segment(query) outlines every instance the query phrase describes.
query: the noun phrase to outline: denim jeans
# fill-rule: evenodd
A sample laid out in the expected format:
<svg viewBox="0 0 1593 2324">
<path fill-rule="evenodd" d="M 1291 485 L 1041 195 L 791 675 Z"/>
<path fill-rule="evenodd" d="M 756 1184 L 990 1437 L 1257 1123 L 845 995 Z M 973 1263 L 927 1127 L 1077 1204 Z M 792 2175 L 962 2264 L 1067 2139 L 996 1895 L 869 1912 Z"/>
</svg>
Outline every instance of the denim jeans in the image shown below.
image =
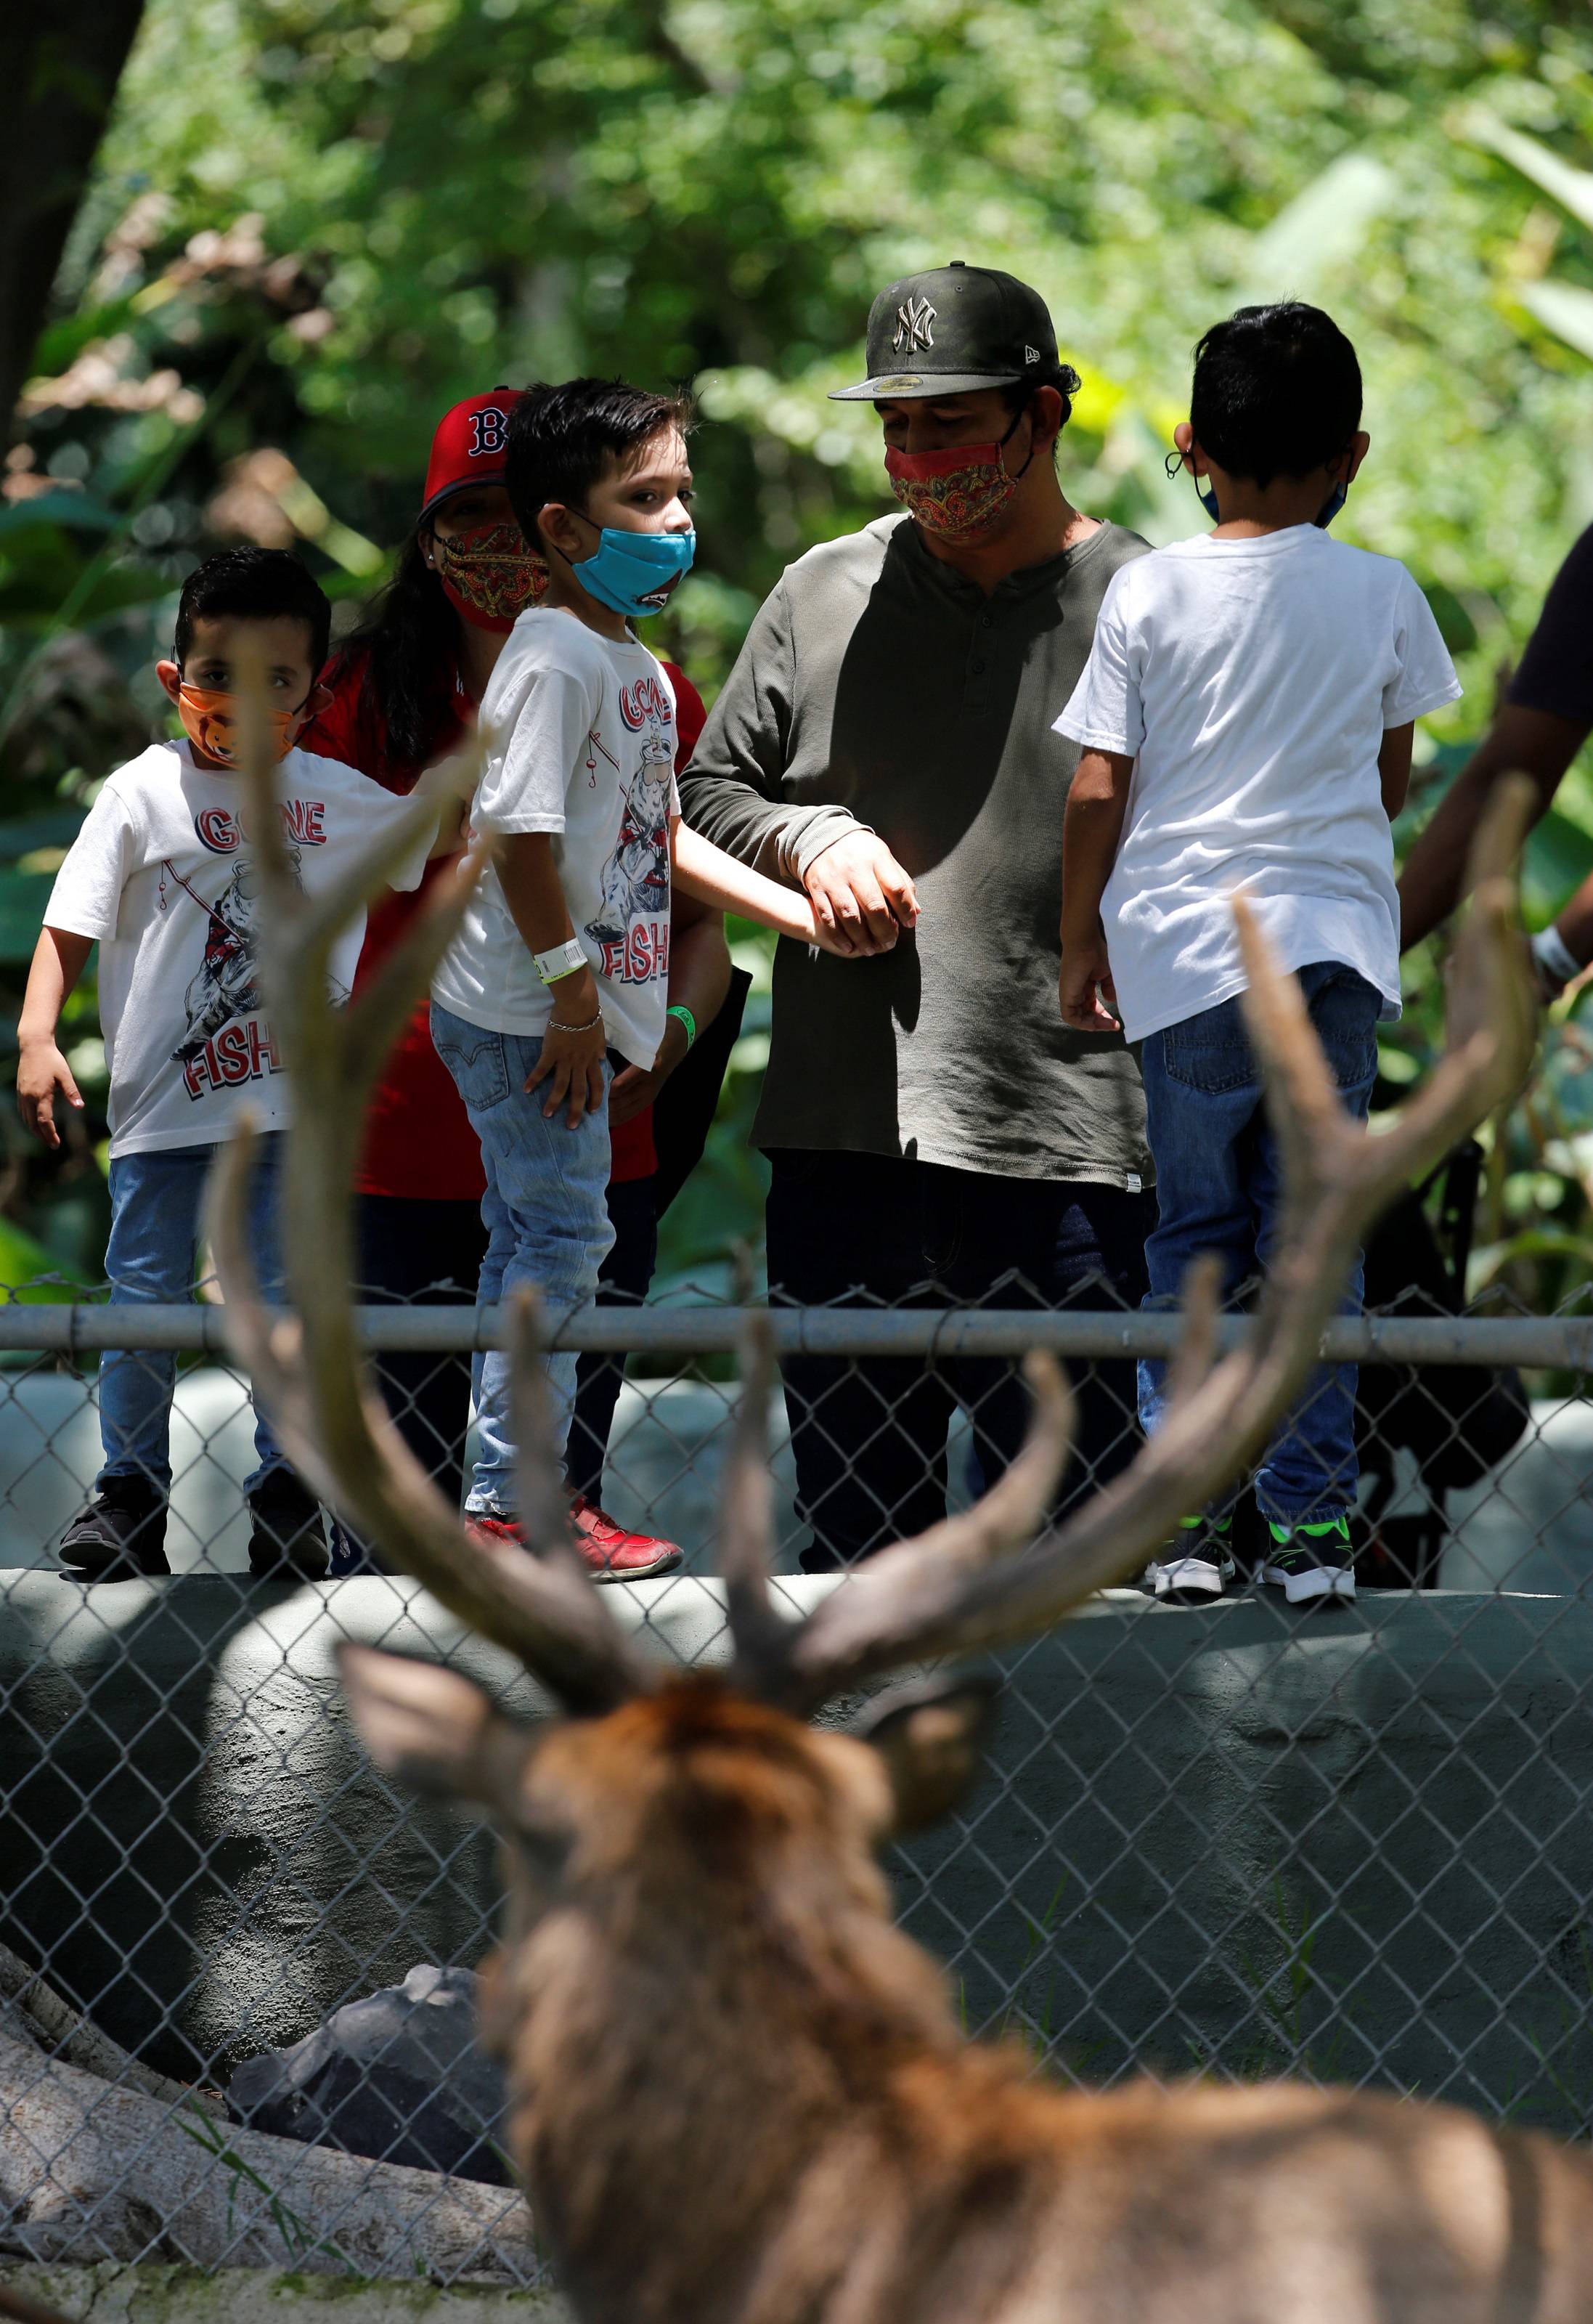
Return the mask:
<svg viewBox="0 0 1593 2324">
<path fill-rule="evenodd" d="M 189 1300 L 194 1291 L 202 1204 L 207 1173 L 221 1147 L 208 1143 L 113 1157 L 107 1172 L 113 1219 L 106 1258 L 111 1305 L 175 1304 Z M 170 1419 L 177 1361 L 171 1352 L 130 1351 L 102 1353 L 98 1375 L 98 1396 L 104 1462 L 99 1479 L 136 1475 L 170 1492 Z M 253 1257 L 262 1292 L 280 1297 L 281 1271 L 277 1239 L 276 1196 L 280 1134 L 262 1137 L 249 1204 Z M 258 1465 L 245 1481 L 245 1492 L 253 1491 L 269 1471 L 287 1464 L 265 1419 L 255 1407 L 255 1443 Z"/>
<path fill-rule="evenodd" d="M 1268 1266 L 1280 1222 L 1281 1182 L 1276 1147 L 1266 1117 L 1261 1081 L 1237 996 L 1146 1038 L 1141 1054 L 1149 1140 L 1156 1169 L 1159 1222 L 1147 1244 L 1148 1308 L 1175 1308 L 1191 1260 L 1207 1252 L 1220 1257 L 1227 1296 Z M 1354 1433 L 1356 1365 L 1318 1366 L 1292 1414 L 1279 1425 L 1254 1476 L 1256 1497 L 1264 1516 L 1280 1524 L 1326 1521 L 1345 1514 L 1353 1500 L 1358 1471 Z M 1376 1074 L 1379 995 L 1369 982 L 1345 964 L 1326 961 L 1297 972 L 1312 1024 L 1348 1112 L 1365 1120 Z M 1139 1367 L 1139 1415 L 1147 1434 L 1162 1418 L 1165 1365 L 1145 1360 Z M 1357 1314 L 1362 1304 L 1363 1268 L 1358 1252 L 1340 1312 Z"/>
<path fill-rule="evenodd" d="M 498 1032 L 469 1023 L 434 1001 L 431 1011 L 432 1041 L 458 1088 L 481 1144 L 488 1186 L 481 1203 L 487 1242 L 477 1296 L 483 1305 L 508 1299 L 522 1286 L 539 1289 L 550 1323 L 591 1305 L 613 1233 L 604 1200 L 611 1159 L 606 1107 L 569 1130 L 561 1108 L 551 1120 L 544 1116 L 541 1090 L 526 1094 L 523 1084 L 540 1056 L 540 1038 Z M 517 1508 L 507 1355 L 495 1350 L 478 1356 L 472 1369 L 480 1449 L 465 1508 L 470 1514 L 513 1517 Z M 568 1351 L 546 1358 L 556 1447 L 561 1458 L 567 1440 L 576 1388 L 576 1356 Z"/>
<path fill-rule="evenodd" d="M 861 1296 L 898 1307 L 976 1305 L 1018 1308 L 1137 1306 L 1145 1286 L 1144 1242 L 1155 1215 L 1153 1197 L 1099 1184 L 1022 1180 L 904 1157 L 791 1148 L 772 1150 L 767 1225 L 770 1304 L 824 1304 Z M 814 1534 L 801 1562 L 807 1572 L 848 1565 L 945 1517 L 948 1423 L 958 1405 L 971 1416 L 979 1482 L 994 1482 L 1022 1443 L 1031 1407 L 1016 1366 L 997 1359 L 788 1357 L 781 1361 L 796 1475 L 798 1512 Z M 1137 1449 L 1133 1367 L 1124 1359 L 1069 1367 L 1079 1411 L 1073 1453 L 1054 1508 L 1059 1515 L 1119 1471 Z"/>
</svg>

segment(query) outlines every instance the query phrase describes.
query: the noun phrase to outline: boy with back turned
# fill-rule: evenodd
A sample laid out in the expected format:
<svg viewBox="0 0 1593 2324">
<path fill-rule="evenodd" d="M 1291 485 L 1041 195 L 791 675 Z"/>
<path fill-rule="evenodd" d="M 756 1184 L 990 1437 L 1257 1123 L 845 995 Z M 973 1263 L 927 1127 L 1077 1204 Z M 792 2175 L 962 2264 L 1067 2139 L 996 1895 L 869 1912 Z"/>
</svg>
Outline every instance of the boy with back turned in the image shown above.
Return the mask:
<svg viewBox="0 0 1593 2324">
<path fill-rule="evenodd" d="M 1399 921 L 1390 826 L 1408 788 L 1414 720 L 1455 699 L 1460 691 L 1430 608 L 1403 565 L 1333 540 L 1327 531 L 1367 454 L 1358 366 L 1350 343 L 1321 310 L 1293 302 L 1243 309 L 1206 334 L 1197 349 L 1190 415 L 1174 438 L 1215 529 L 1124 567 L 1104 598 L 1090 661 L 1056 727 L 1082 747 L 1064 818 L 1061 1014 L 1078 1030 L 1106 1030 L 1119 1018 L 1141 1055 L 1160 1220 L 1147 1244 L 1150 1306 L 1175 1305 L 1191 1260 L 1217 1253 L 1230 1293 L 1269 1261 L 1280 1198 L 1278 1164 L 1238 1000 L 1246 982 L 1229 898 L 1241 888 L 1280 967 L 1295 973 L 1345 1107 L 1365 1120 L 1377 1069 L 1376 1024 L 1399 1015 Z M 1253 1481 L 1266 1532 L 1261 1581 L 1300 1605 L 1354 1597 L 1347 1518 L 1356 1486 L 1353 1365 L 1321 1368 L 1266 1450 Z M 1229 1503 L 1189 1514 L 1148 1578 L 1156 1596 L 1209 1603 L 1232 1574 Z M 1153 1433 L 1161 1421 L 1165 1366 L 1140 1366 L 1141 1421 Z M 1358 1263 L 1346 1305 L 1358 1312 L 1362 1276 Z"/>
</svg>

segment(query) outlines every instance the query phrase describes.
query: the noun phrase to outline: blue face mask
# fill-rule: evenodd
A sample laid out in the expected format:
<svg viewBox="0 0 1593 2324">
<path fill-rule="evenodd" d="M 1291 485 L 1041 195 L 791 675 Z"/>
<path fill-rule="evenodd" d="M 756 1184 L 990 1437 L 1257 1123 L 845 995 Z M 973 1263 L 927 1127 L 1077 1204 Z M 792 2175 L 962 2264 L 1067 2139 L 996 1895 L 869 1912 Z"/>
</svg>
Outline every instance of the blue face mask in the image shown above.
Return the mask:
<svg viewBox="0 0 1593 2324">
<path fill-rule="evenodd" d="M 1315 527 L 1327 530 L 1346 504 L 1348 496 L 1348 484 L 1340 482 L 1312 521 Z M 1216 493 L 1197 477 L 1194 481 L 1201 503 L 1214 524 L 1221 521 Z M 1165 468 L 1171 478 L 1183 466 L 1183 456 L 1174 451 L 1167 456 Z"/>
<path fill-rule="evenodd" d="M 659 613 L 668 599 L 672 584 L 690 569 L 695 558 L 695 530 L 668 533 L 640 532 L 602 527 L 597 549 L 592 556 L 570 567 L 584 587 L 601 603 L 628 618 L 642 618 Z"/>
</svg>

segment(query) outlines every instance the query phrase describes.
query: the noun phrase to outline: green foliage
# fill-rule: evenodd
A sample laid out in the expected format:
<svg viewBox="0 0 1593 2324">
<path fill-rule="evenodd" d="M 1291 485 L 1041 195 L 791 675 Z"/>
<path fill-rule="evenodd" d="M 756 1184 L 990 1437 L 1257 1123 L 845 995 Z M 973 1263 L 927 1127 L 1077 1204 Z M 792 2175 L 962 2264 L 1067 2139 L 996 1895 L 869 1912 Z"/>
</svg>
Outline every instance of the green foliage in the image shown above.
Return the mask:
<svg viewBox="0 0 1593 2324">
<path fill-rule="evenodd" d="M 1198 528 L 1193 495 L 1161 473 L 1198 332 L 1244 299 L 1298 292 L 1331 306 L 1361 351 L 1373 451 L 1339 530 L 1408 561 L 1430 593 L 1468 692 L 1435 725 L 1416 800 L 1425 816 L 1487 715 L 1496 665 L 1519 650 L 1560 556 L 1593 509 L 1588 408 L 1593 322 L 1593 30 L 1571 0 L 1502 0 L 1482 17 L 1459 0 L 152 0 L 69 251 L 0 515 L 0 761 L 24 809 L 75 801 L 161 709 L 148 673 L 181 573 L 230 529 L 300 542 L 335 595 L 352 601 L 413 518 L 430 424 L 448 401 L 488 384 L 586 370 L 696 383 L 701 562 L 659 636 L 711 695 L 783 562 L 889 506 L 871 414 L 825 401 L 827 388 L 857 374 L 869 298 L 897 273 L 959 254 L 1014 269 L 1043 288 L 1084 384 L 1062 453 L 1072 496 L 1161 540 Z M 704 1176 L 672 1215 L 665 1267 L 698 1272 L 755 1222 L 760 1170 L 739 1148 L 755 1092 L 760 1024 L 753 1018 Z M 1578 772 L 1533 847 L 1528 903 L 1541 920 L 1593 863 L 1593 787 Z M 1408 1079 L 1437 1039 L 1434 965 L 1413 964 L 1411 1012 L 1388 1043 L 1389 1089 Z M 1552 1177 L 1554 1227 L 1586 1240 L 1580 1181 L 1543 1163 L 1518 1122 L 1500 1168 Z M 11 987 L 32 875 L 8 854 L 0 885 L 0 974 Z M 30 1168 L 10 1206 L 39 1232 L 56 1178 Z M 1556 1294 L 1588 1270 L 1581 1258 L 1526 1276 L 1522 1286 Z M 93 680 L 61 650 L 72 639 L 95 657 Z"/>
</svg>

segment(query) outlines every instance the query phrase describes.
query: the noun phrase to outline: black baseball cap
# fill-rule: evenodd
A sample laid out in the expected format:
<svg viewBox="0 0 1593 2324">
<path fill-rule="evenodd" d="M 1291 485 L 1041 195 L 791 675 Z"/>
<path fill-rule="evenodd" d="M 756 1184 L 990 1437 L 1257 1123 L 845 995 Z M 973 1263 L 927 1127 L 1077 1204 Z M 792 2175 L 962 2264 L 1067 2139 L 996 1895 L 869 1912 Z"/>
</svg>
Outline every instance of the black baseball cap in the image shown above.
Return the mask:
<svg viewBox="0 0 1593 2324">
<path fill-rule="evenodd" d="M 866 355 L 870 376 L 858 385 L 831 392 L 830 401 L 866 401 L 958 394 L 1016 383 L 1028 378 L 1055 383 L 1060 370 L 1064 392 L 1072 394 L 1079 385 L 1077 374 L 1059 364 L 1055 332 L 1046 305 L 1033 289 L 1008 273 L 956 262 L 896 281 L 874 299 L 867 325 Z"/>
</svg>

